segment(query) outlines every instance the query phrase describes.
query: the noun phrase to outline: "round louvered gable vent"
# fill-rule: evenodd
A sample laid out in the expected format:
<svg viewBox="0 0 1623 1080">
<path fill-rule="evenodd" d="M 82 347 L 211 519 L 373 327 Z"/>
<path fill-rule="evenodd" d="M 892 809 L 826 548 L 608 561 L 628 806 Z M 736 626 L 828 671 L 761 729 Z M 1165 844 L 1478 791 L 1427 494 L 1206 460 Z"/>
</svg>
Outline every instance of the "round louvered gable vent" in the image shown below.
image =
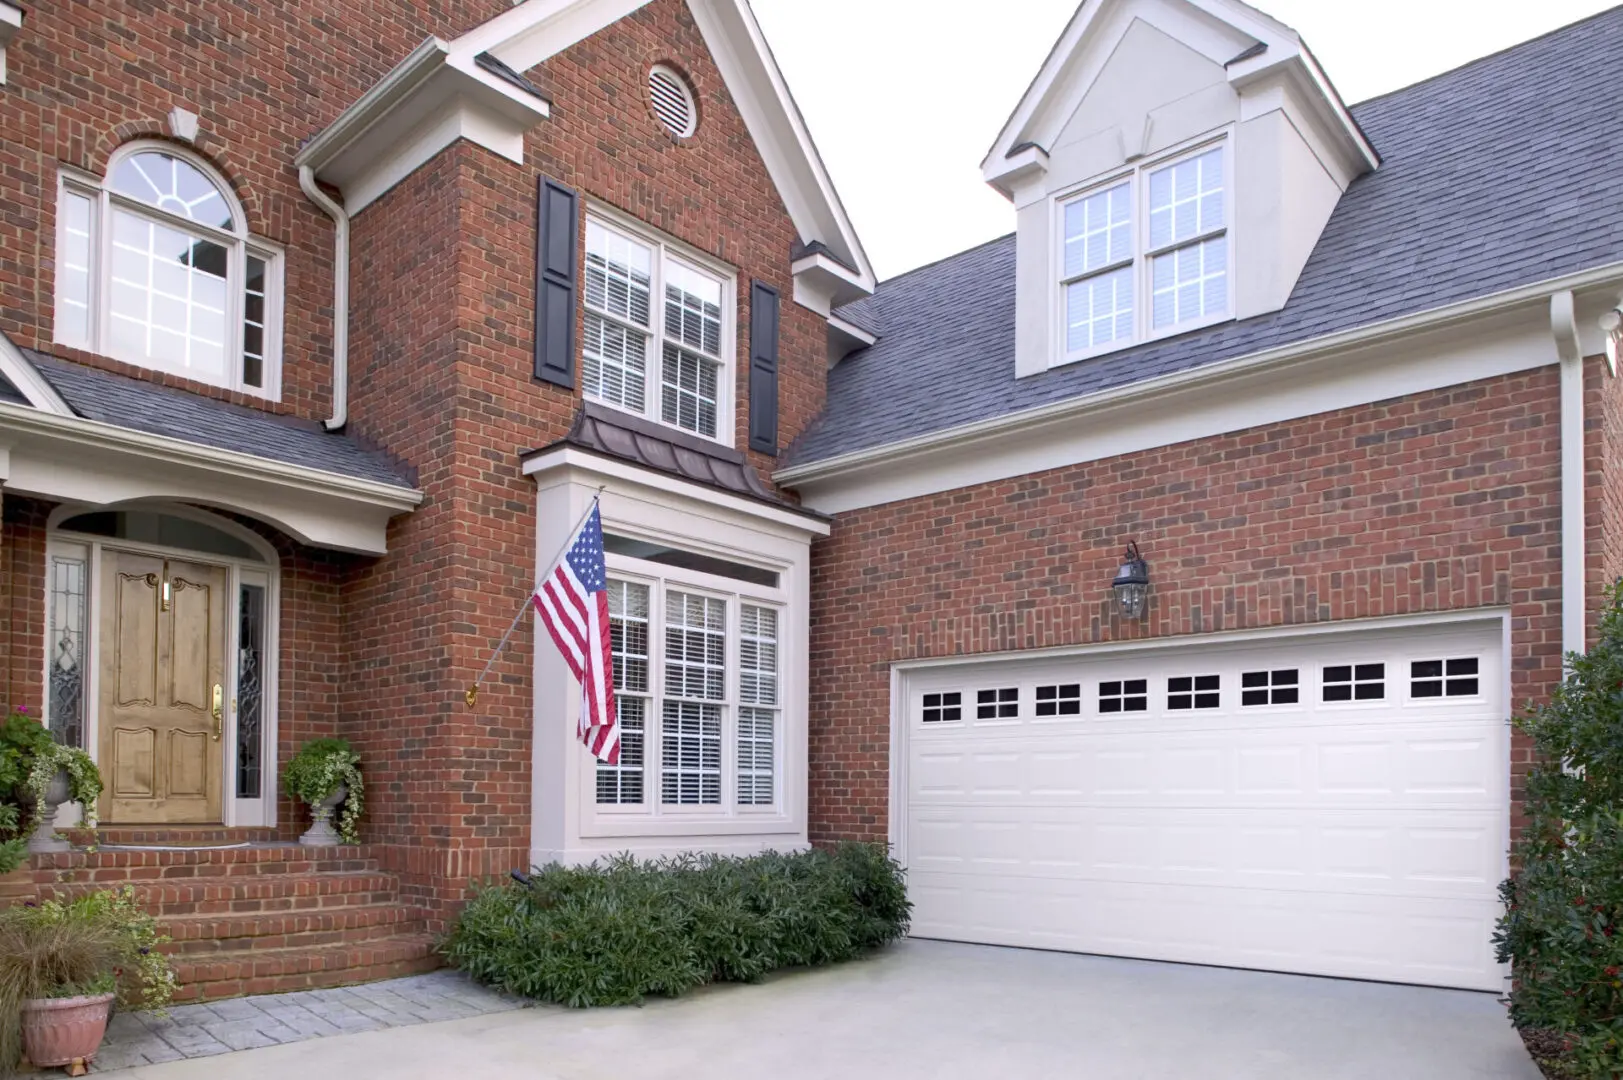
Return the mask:
<svg viewBox="0 0 1623 1080">
<path fill-rule="evenodd" d="M 686 138 L 692 135 L 696 129 L 698 117 L 696 104 L 691 91 L 685 80 L 676 72 L 664 65 L 656 65 L 649 72 L 649 90 L 651 105 L 656 115 L 667 130 L 679 138 Z"/>
</svg>

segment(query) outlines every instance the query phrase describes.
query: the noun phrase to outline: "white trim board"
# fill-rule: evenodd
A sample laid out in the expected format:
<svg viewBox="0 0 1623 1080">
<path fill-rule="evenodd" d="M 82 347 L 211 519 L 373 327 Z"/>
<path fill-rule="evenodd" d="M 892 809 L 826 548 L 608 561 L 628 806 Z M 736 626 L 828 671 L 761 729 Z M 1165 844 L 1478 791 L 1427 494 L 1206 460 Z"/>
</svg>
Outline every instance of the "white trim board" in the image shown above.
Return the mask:
<svg viewBox="0 0 1623 1080">
<path fill-rule="evenodd" d="M 0 332 L 0 374 L 15 386 L 32 407 L 60 416 L 70 417 L 74 415 L 72 409 L 36 367 L 6 334 Z"/>
<path fill-rule="evenodd" d="M 3 480 L 8 491 L 91 505 L 153 499 L 230 508 L 273 524 L 311 546 L 371 554 L 385 553 L 388 520 L 417 507 L 424 497 L 421 491 L 336 474 L 78 418 L 53 415 L 25 406 L 0 404 L 0 462 L 7 466 Z"/>
<path fill-rule="evenodd" d="M 1259 353 L 778 471 L 774 480 L 799 491 L 808 507 L 833 514 L 1231 432 L 1558 363 L 1549 327 L 1548 295 L 1560 289 L 1580 289 L 1578 322 L 1585 356 L 1600 351 L 1596 317 L 1610 297 L 1598 288 L 1623 282 L 1623 264 L 1612 265 Z"/>
</svg>

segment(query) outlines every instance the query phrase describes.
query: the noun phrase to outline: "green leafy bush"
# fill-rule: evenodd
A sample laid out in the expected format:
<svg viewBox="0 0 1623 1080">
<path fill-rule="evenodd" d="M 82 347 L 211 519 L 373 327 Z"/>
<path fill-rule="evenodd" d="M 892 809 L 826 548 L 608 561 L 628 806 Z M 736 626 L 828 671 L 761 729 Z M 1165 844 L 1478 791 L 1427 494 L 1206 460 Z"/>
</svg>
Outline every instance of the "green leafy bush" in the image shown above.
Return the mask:
<svg viewBox="0 0 1623 1080">
<path fill-rule="evenodd" d="M 641 863 L 627 856 L 589 867 L 550 866 L 536 872 L 527 884 L 511 882 L 479 889 L 441 948 L 450 961 L 480 981 L 528 998 L 578 1007 L 640 1003 L 648 995 L 675 996 L 710 981 L 754 981 L 779 968 L 844 962 L 906 933 L 910 912 L 901 869 L 880 846 L 848 844 L 833 850 L 739 858 L 697 855 Z"/>
<path fill-rule="evenodd" d="M 59 771 L 68 773 L 69 798 L 80 803 L 85 827 L 94 827 L 102 785 L 99 773 L 86 751 L 57 743 L 50 732 L 23 708 L 17 708 L 0 723 L 0 874 L 8 873 L 20 866 L 27 854 L 27 836 L 37 824 L 35 816 L 46 808 L 44 793 Z"/>
<path fill-rule="evenodd" d="M 345 844 L 359 844 L 358 824 L 364 809 L 364 789 L 359 767 L 360 757 L 345 739 L 338 738 L 319 738 L 308 741 L 288 763 L 283 772 L 283 788 L 312 808 L 327 799 L 342 785 L 346 786 L 346 794 L 337 814 L 336 829 Z"/>
<path fill-rule="evenodd" d="M 1623 868 L 1623 590 L 1612 589 L 1595 646 L 1587 655 L 1569 657 L 1569 676 L 1547 703 L 1516 722 L 1533 740 L 1534 760 L 1525 781 L 1526 826 L 1515 848 L 1521 867 L 1499 890 L 1506 907 L 1494 938 L 1500 961 L 1512 964 L 1511 1018 L 1519 1029 L 1551 1032 L 1563 1038 L 1568 1052 L 1562 1065 L 1582 1076 L 1609 1079 L 1623 1074 Z"/>
</svg>

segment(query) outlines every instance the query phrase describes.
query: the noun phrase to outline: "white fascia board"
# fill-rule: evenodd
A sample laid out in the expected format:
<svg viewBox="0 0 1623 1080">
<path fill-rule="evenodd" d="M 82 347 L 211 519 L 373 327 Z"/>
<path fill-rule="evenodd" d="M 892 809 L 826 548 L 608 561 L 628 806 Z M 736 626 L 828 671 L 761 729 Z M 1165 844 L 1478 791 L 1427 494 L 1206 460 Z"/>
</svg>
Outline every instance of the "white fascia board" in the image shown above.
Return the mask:
<svg viewBox="0 0 1623 1080">
<path fill-rule="evenodd" d="M 294 165 L 311 167 L 318 177 L 343 191 L 346 213 L 354 215 L 460 137 L 521 164 L 525 132 L 551 114 L 549 104 L 478 66 L 475 52 L 437 38 L 429 38 L 297 153 Z"/>
<path fill-rule="evenodd" d="M 423 500 L 422 492 L 196 444 L 75 417 L 63 417 L 24 406 L 0 403 L 0 441 L 10 448 L 9 490 L 72 501 L 99 504 L 141 498 L 199 502 L 236 509 L 250 516 L 267 520 L 314 546 L 382 555 L 388 519 L 416 508 Z"/>
<path fill-rule="evenodd" d="M 1567 288 L 1580 293 L 1623 285 L 1623 263 L 1617 263 L 1201 367 L 777 471 L 775 482 L 800 491 L 807 505 L 826 514 L 932 494 L 1037 471 L 1180 442 L 1557 362 L 1548 328 L 1548 296 Z M 1346 362 L 1350 353 L 1359 353 L 1358 364 Z"/>
<path fill-rule="evenodd" d="M 456 51 L 472 55 L 487 51 L 518 72 L 524 72 L 645 6 L 650 0 L 526 0 L 457 38 L 454 44 Z"/>
<path fill-rule="evenodd" d="M 677 496 L 698 511 L 712 517 L 726 516 L 755 528 L 767 527 L 775 533 L 798 539 L 828 536 L 831 530 L 831 523 L 809 513 L 798 513 L 736 496 L 632 464 L 572 447 L 564 446 L 534 452 L 523 459 L 523 473 L 539 482 L 565 472 L 592 478 L 602 486 L 627 486 L 647 492 Z"/>
<path fill-rule="evenodd" d="M 857 350 L 871 346 L 877 342 L 878 336 L 846 320 L 830 314 L 827 319 L 828 333 L 828 367 L 831 369 L 836 366 L 846 357 Z"/>
<path fill-rule="evenodd" d="M 845 272 L 859 292 L 871 295 L 877 284 L 876 276 L 765 39 L 746 0 L 689 0 L 689 7 L 803 243 L 822 242 L 855 272 Z"/>
<path fill-rule="evenodd" d="M 50 383 L 5 334 L 0 333 L 0 373 L 17 388 L 34 408 L 63 417 L 73 417 L 73 411 Z"/>
</svg>

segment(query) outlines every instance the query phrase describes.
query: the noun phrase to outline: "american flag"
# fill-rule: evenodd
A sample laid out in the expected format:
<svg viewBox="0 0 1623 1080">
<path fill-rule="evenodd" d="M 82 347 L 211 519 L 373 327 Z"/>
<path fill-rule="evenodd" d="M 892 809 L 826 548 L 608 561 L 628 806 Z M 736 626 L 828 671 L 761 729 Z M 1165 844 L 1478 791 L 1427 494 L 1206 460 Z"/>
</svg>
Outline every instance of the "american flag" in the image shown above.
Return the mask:
<svg viewBox="0 0 1623 1080">
<path fill-rule="evenodd" d="M 573 536 L 568 540 L 563 554 L 537 590 L 532 599 L 553 640 L 582 687 L 582 705 L 577 735 L 595 757 L 612 765 L 618 765 L 620 748 L 613 689 L 610 619 L 601 520 L 596 500 Z"/>
</svg>

